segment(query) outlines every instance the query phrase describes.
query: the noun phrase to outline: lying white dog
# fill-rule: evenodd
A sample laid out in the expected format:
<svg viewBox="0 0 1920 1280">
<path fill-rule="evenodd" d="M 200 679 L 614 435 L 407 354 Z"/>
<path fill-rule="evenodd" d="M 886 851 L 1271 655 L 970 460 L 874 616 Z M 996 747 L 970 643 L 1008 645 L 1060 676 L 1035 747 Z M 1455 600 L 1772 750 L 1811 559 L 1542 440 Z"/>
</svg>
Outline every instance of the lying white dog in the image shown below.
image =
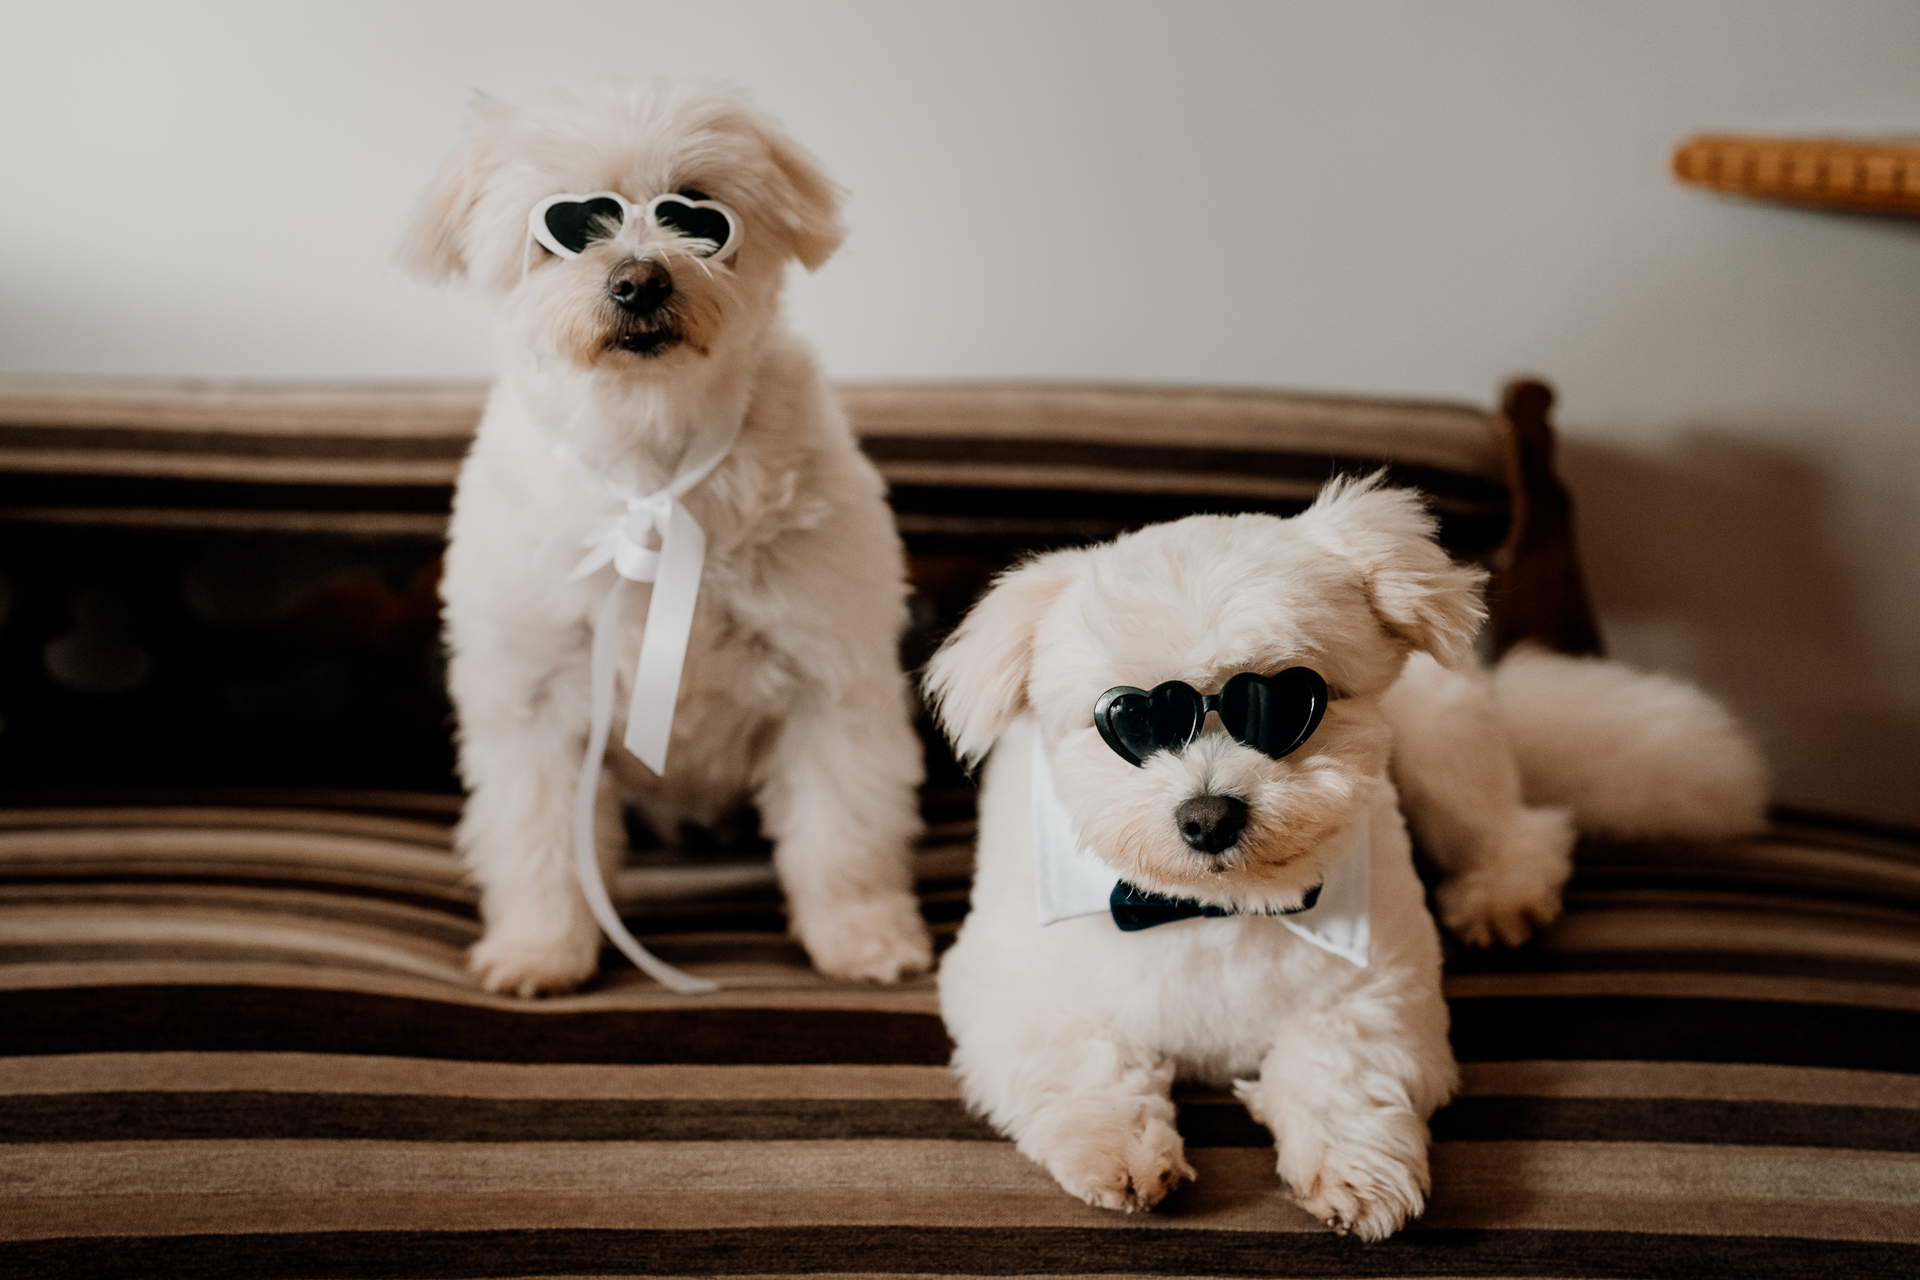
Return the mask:
<svg viewBox="0 0 1920 1280">
<path fill-rule="evenodd" d="M 890 981 L 931 961 L 909 871 L 922 758 L 895 647 L 906 620 L 903 556 L 877 471 L 866 461 L 807 349 L 783 327 L 779 298 L 789 262 L 818 268 L 842 241 L 837 189 L 790 138 L 734 97 L 705 90 L 610 87 L 516 107 L 490 105 L 428 192 L 402 256 L 429 278 L 469 277 L 484 290 L 499 328 L 502 371 L 459 482 L 442 590 L 467 801 L 457 844 L 483 891 L 484 936 L 470 962 L 486 988 L 529 995 L 573 987 L 595 971 L 600 932 L 581 883 L 600 889 L 592 860 L 611 865 L 624 848 L 614 779 L 601 783 L 597 733 L 613 740 L 605 764 L 655 814 L 709 824 L 750 797 L 771 837 L 796 936 L 827 975 Z M 625 940 L 622 948 L 665 981 L 698 986 Z"/>
<path fill-rule="evenodd" d="M 1193 1171 L 1186 1161 L 1168 1089 L 1176 1076 L 1233 1087 L 1277 1139 L 1279 1171 L 1302 1206 L 1339 1229 L 1378 1240 L 1421 1211 L 1428 1188 L 1428 1118 L 1457 1084 L 1441 987 L 1441 946 L 1414 868 L 1391 773 L 1403 774 L 1448 878 L 1439 895 L 1454 927 L 1471 939 L 1518 938 L 1557 912 L 1574 832 L 1566 809 L 1527 809 L 1491 684 L 1473 670 L 1472 640 L 1483 618 L 1480 570 L 1450 563 L 1415 495 L 1342 480 L 1298 518 L 1200 516 L 1032 561 L 1003 576 L 931 662 L 926 682 L 959 755 L 972 762 L 987 754 L 972 912 L 940 971 L 941 1000 L 966 1098 L 1072 1193 L 1105 1208 L 1147 1209 Z M 1728 831 L 1757 821 L 1758 760 L 1716 706 L 1689 691 L 1668 733 L 1740 759 L 1693 787 L 1701 792 L 1746 770 L 1746 785 L 1704 802 Z M 1536 684 L 1586 667 L 1546 657 Z M 1646 678 L 1606 668 L 1630 703 Z M 1659 824 L 1662 814 L 1625 804 L 1616 814 Z M 1639 777 L 1664 759 L 1612 761 Z M 1628 716 L 1621 703 L 1591 715 Z M 1410 654 L 1427 655 L 1403 681 Z"/>
</svg>

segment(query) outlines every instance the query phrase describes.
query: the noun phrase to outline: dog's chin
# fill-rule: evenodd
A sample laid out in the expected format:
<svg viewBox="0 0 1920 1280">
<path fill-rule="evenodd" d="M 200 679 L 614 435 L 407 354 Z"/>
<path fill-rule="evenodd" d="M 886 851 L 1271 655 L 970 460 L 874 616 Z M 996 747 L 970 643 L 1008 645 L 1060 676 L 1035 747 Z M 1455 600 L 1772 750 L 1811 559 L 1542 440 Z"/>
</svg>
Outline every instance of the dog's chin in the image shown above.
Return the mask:
<svg viewBox="0 0 1920 1280">
<path fill-rule="evenodd" d="M 1280 860 L 1250 854 L 1237 856 L 1234 852 L 1202 858 L 1161 857 L 1153 860 L 1153 870 L 1137 877 L 1156 891 L 1244 911 L 1297 910 L 1305 895 L 1324 879 L 1326 869 L 1314 849 L 1304 849 Z"/>
<path fill-rule="evenodd" d="M 1241 909 L 1251 911 L 1296 910 L 1306 894 L 1323 881 L 1334 852 L 1325 840 L 1309 843 L 1286 842 L 1264 847 L 1248 847 L 1219 858 L 1192 878 L 1194 882 L 1211 885 L 1210 893 L 1222 897 Z"/>
</svg>

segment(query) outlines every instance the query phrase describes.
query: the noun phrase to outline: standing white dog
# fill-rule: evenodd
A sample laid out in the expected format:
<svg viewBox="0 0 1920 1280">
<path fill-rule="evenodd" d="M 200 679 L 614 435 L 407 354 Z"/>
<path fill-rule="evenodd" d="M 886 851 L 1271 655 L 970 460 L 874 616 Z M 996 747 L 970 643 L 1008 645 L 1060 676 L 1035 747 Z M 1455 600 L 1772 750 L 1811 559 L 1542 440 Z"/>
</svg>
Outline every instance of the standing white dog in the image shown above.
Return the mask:
<svg viewBox="0 0 1920 1280">
<path fill-rule="evenodd" d="M 467 802 L 457 844 L 482 889 L 485 933 L 470 962 L 486 989 L 530 995 L 574 987 L 595 971 L 600 933 L 575 869 L 575 840 L 611 867 L 623 849 L 616 778 L 654 811 L 709 824 L 748 798 L 759 806 L 797 935 L 822 973 L 888 982 L 931 961 L 909 869 L 922 761 L 896 647 L 906 619 L 903 556 L 883 491 L 805 346 L 784 328 L 779 300 L 789 261 L 817 269 L 841 243 L 838 191 L 800 146 L 734 96 L 707 90 L 611 86 L 516 107 L 483 105 L 477 127 L 430 187 L 402 253 L 407 265 L 433 279 L 468 276 L 485 292 L 498 327 L 502 370 L 458 485 L 442 591 Z M 581 783 L 591 726 L 610 733 L 604 783 L 596 761 Z M 595 637 L 609 687 L 589 693 Z"/>
<path fill-rule="evenodd" d="M 1043 556 L 1003 576 L 931 662 L 927 683 L 958 753 L 971 762 L 987 754 L 972 911 L 941 968 L 941 1001 L 966 1098 L 1072 1193 L 1105 1208 L 1146 1209 L 1190 1176 L 1168 1089 L 1176 1076 L 1233 1087 L 1277 1139 L 1279 1169 L 1300 1204 L 1338 1229 L 1378 1240 L 1421 1211 L 1428 1188 L 1428 1118 L 1456 1087 L 1436 930 L 1414 869 L 1393 778 L 1420 804 L 1411 812 L 1447 875 L 1437 894 L 1450 926 L 1472 941 L 1518 940 L 1557 913 L 1574 831 L 1568 808 L 1527 808 L 1493 683 L 1475 670 L 1471 644 L 1482 619 L 1481 571 L 1449 562 L 1416 495 L 1338 481 L 1298 518 L 1202 516 L 1145 529 L 1103 546 Z M 1593 776 L 1622 773 L 1643 798 L 1599 811 L 1602 825 L 1724 834 L 1756 823 L 1765 778 L 1750 745 L 1704 695 L 1610 665 L 1531 657 L 1514 689 L 1528 709 L 1570 713 L 1584 744 L 1611 747 L 1552 776 L 1575 819 Z M 1549 695 L 1598 680 L 1606 702 L 1574 706 Z M 1650 704 L 1664 717 L 1653 747 L 1630 724 Z"/>
</svg>

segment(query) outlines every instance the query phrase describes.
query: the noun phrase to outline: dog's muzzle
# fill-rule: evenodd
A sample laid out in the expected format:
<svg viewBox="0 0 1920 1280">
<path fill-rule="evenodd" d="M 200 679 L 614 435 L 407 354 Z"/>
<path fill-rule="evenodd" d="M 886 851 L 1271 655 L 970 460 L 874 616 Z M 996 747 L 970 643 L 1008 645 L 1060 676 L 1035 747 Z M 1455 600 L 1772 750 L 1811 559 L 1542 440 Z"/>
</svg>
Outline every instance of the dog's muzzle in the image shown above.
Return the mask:
<svg viewBox="0 0 1920 1280">
<path fill-rule="evenodd" d="M 611 345 L 643 357 L 657 356 L 679 342 L 681 336 L 672 323 L 672 309 L 668 305 L 674 293 L 672 274 L 665 265 L 651 259 L 637 258 L 627 260 L 614 269 L 607 278 L 606 296 L 621 313 Z"/>
</svg>

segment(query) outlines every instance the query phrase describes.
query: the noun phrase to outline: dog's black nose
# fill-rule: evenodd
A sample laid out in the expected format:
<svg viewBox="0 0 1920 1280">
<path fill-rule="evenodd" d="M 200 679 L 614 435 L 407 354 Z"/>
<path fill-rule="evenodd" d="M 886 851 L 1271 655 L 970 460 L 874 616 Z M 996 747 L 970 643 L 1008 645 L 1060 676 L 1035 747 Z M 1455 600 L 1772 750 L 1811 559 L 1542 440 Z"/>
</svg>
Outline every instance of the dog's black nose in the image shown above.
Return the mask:
<svg viewBox="0 0 1920 1280">
<path fill-rule="evenodd" d="M 673 281 L 670 273 L 662 264 L 649 260 L 635 260 L 624 264 L 612 273 L 608 281 L 608 295 L 615 304 L 632 315 L 645 316 L 657 311 L 673 292 Z"/>
<path fill-rule="evenodd" d="M 1204 795 L 1187 799 L 1178 806 L 1174 815 L 1184 842 L 1197 851 L 1211 854 L 1220 852 L 1234 845 L 1246 823 L 1248 808 L 1244 802 L 1232 796 Z"/>
</svg>

